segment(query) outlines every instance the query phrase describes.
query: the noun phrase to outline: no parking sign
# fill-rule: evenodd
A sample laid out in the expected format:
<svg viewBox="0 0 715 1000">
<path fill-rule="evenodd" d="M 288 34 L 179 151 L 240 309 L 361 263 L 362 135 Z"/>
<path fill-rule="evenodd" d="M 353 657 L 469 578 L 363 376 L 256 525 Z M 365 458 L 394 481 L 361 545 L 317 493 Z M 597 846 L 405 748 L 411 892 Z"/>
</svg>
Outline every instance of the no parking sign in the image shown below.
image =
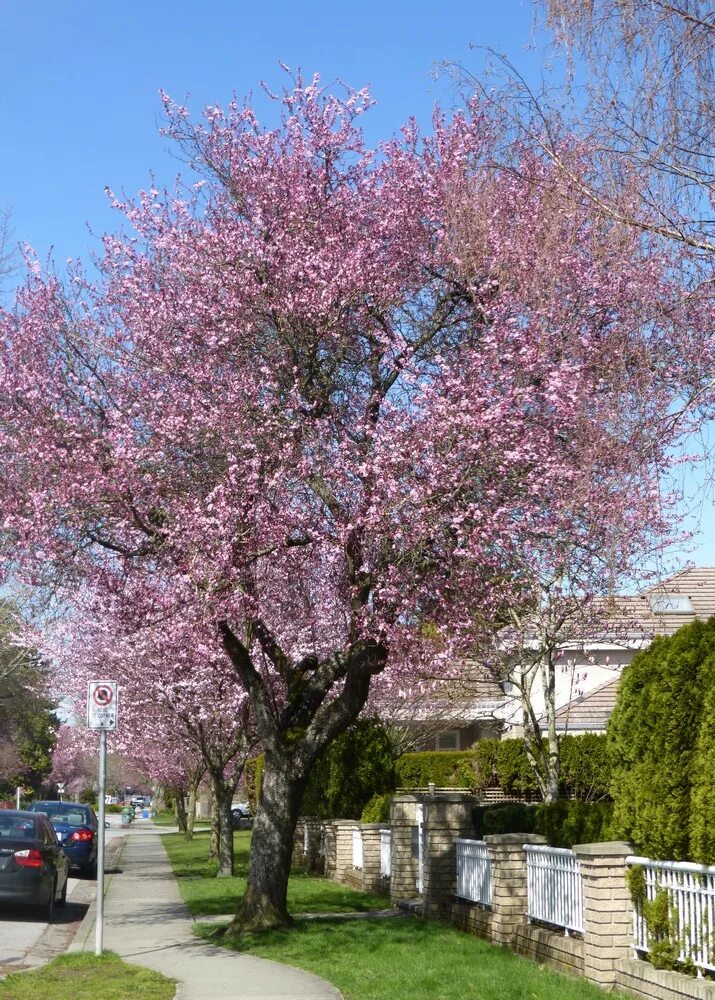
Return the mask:
<svg viewBox="0 0 715 1000">
<path fill-rule="evenodd" d="M 118 704 L 118 686 L 116 681 L 95 680 L 88 682 L 87 711 L 87 722 L 88 728 L 96 730 L 115 730 L 117 726 Z"/>
</svg>

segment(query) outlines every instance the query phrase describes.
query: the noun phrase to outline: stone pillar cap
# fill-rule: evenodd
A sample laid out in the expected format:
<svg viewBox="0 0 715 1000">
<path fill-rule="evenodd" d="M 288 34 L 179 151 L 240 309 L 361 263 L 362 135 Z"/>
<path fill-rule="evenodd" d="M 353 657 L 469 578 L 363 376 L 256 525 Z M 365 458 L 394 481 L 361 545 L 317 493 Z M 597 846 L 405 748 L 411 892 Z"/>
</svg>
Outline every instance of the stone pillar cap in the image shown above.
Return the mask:
<svg viewBox="0 0 715 1000">
<path fill-rule="evenodd" d="M 546 844 L 547 840 L 545 836 L 532 833 L 506 833 L 498 834 L 486 835 L 484 839 L 487 844 L 493 844 L 497 845 L 502 844 Z"/>
<path fill-rule="evenodd" d="M 633 847 L 630 843 L 622 841 L 613 841 L 611 842 L 592 843 L 573 845 L 573 851 L 578 854 L 590 857 L 602 856 L 611 857 L 625 857 L 633 854 Z"/>
</svg>

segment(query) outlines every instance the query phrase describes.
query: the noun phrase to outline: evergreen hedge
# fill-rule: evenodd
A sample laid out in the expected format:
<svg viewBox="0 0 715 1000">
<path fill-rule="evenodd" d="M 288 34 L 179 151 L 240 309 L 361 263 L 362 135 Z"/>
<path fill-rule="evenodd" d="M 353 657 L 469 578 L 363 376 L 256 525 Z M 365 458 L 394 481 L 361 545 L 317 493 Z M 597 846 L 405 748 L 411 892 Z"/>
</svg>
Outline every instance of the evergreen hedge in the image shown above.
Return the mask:
<svg viewBox="0 0 715 1000">
<path fill-rule="evenodd" d="M 400 757 L 396 764 L 395 769 L 398 788 L 426 788 L 430 783 L 438 787 L 475 788 L 475 775 L 473 765 L 474 756 L 472 750 L 463 752 L 453 751 L 435 751 L 406 753 Z"/>
<path fill-rule="evenodd" d="M 505 803 L 492 806 L 477 807 L 474 811 L 474 821 L 476 834 L 479 840 L 488 834 L 511 833 L 536 833 L 546 836 L 549 846 L 570 848 L 575 844 L 600 842 L 609 840 L 613 809 L 612 803 L 562 799 L 550 804 Z"/>
<path fill-rule="evenodd" d="M 696 621 L 668 637 L 659 637 L 623 670 L 617 702 L 608 730 L 608 745 L 612 763 L 611 790 L 614 801 L 613 834 L 633 842 L 636 852 L 660 859 L 708 861 L 715 859 L 715 808 L 712 767 L 715 760 L 715 725 L 712 718 L 715 705 L 715 617 L 706 622 Z"/>
<path fill-rule="evenodd" d="M 361 720 L 335 739 L 320 756 L 313 767 L 304 796 L 302 813 L 324 819 L 334 818 L 360 819 L 365 806 L 374 795 L 392 791 L 395 786 L 395 763 L 392 741 L 386 729 L 379 723 Z"/>
<path fill-rule="evenodd" d="M 516 738 L 507 740 L 490 739 L 480 740 L 470 750 L 459 752 L 437 751 L 405 754 L 398 761 L 396 767 L 398 786 L 406 788 L 426 787 L 431 783 L 438 787 L 463 787 L 478 791 L 496 784 L 506 793 L 538 792 L 538 785 L 527 756 L 523 739 Z M 608 797 L 610 782 L 610 762 L 606 736 L 602 734 L 585 734 L 577 736 L 565 736 L 561 742 L 561 783 L 563 792 L 588 800 L 598 800 Z"/>
</svg>

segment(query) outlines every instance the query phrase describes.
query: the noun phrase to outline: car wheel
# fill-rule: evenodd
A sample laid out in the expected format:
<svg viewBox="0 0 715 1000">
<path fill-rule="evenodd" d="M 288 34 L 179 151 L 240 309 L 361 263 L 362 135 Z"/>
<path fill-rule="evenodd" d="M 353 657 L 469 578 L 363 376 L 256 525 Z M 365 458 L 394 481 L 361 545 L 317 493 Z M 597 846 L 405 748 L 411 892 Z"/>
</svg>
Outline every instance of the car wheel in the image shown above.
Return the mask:
<svg viewBox="0 0 715 1000">
<path fill-rule="evenodd" d="M 68 883 L 68 877 L 66 877 L 63 888 L 60 898 L 56 902 L 57 907 L 65 907 L 67 899 Z"/>
<path fill-rule="evenodd" d="M 53 916 L 57 883 L 55 879 L 53 879 L 48 900 L 43 906 L 39 908 L 41 919 L 49 923 L 52 921 Z"/>
<path fill-rule="evenodd" d="M 93 861 L 90 862 L 81 869 L 84 876 L 93 880 L 96 880 L 97 876 L 97 861 L 96 856 Z"/>
</svg>

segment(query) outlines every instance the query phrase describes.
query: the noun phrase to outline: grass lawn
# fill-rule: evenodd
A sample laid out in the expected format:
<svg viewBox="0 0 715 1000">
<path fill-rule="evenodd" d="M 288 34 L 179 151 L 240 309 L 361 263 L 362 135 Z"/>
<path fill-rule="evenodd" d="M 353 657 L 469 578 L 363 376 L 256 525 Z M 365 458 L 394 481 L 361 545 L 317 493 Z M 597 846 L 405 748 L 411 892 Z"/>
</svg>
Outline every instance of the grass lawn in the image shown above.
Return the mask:
<svg viewBox="0 0 715 1000">
<path fill-rule="evenodd" d="M 172 826 L 177 827 L 175 814 L 171 811 L 166 810 L 157 812 L 153 820 L 154 823 L 159 826 Z M 208 829 L 209 827 L 206 821 L 198 820 L 195 825 L 195 829 Z"/>
<path fill-rule="evenodd" d="M 81 953 L 57 957 L 37 971 L 12 973 L 0 985 L 0 1000 L 90 1000 L 126 1000 L 130 997 L 134 1000 L 171 1000 L 175 992 L 175 982 L 153 971 L 125 963 L 113 953 L 106 953 L 100 957 Z"/>
<path fill-rule="evenodd" d="M 244 892 L 251 831 L 239 831 L 234 834 L 235 866 L 236 876 L 232 878 L 216 879 L 217 863 L 208 860 L 209 833 L 199 831 L 190 843 L 179 834 L 163 834 L 162 840 L 170 857 L 183 900 L 193 915 L 211 915 L 232 914 L 236 907 L 236 899 Z M 289 909 L 295 913 L 334 913 L 380 909 L 390 905 L 385 897 L 355 891 L 327 879 L 296 872 L 290 876 L 288 896 Z"/>
<path fill-rule="evenodd" d="M 298 921 L 292 930 L 247 936 L 236 945 L 225 945 L 241 951 L 308 970 L 328 980 L 342 992 L 346 1000 L 615 1000 L 617 994 L 607 994 L 583 980 L 560 975 L 535 963 L 443 924 L 408 917 L 396 919 L 342 922 L 328 919 L 324 921 Z M 197 933 L 206 937 L 217 925 L 198 925 Z"/>
<path fill-rule="evenodd" d="M 564 976 L 445 925 L 412 918 L 343 921 L 328 918 L 317 921 L 298 920 L 293 930 L 248 936 L 237 943 L 215 942 L 241 951 L 305 969 L 331 981 L 348 1000 L 607 1000 L 608 995 L 582 980 Z M 207 861 L 208 836 L 200 834 L 190 843 L 175 833 L 162 837 L 179 881 L 181 894 L 193 915 L 233 913 L 236 897 L 244 888 L 251 832 L 235 833 L 237 878 L 216 880 L 216 864 Z M 356 892 L 331 881 L 295 872 L 289 883 L 289 907 L 293 913 L 332 913 L 384 908 L 385 898 Z M 206 937 L 217 928 L 216 924 L 197 924 L 197 933 Z"/>
</svg>

